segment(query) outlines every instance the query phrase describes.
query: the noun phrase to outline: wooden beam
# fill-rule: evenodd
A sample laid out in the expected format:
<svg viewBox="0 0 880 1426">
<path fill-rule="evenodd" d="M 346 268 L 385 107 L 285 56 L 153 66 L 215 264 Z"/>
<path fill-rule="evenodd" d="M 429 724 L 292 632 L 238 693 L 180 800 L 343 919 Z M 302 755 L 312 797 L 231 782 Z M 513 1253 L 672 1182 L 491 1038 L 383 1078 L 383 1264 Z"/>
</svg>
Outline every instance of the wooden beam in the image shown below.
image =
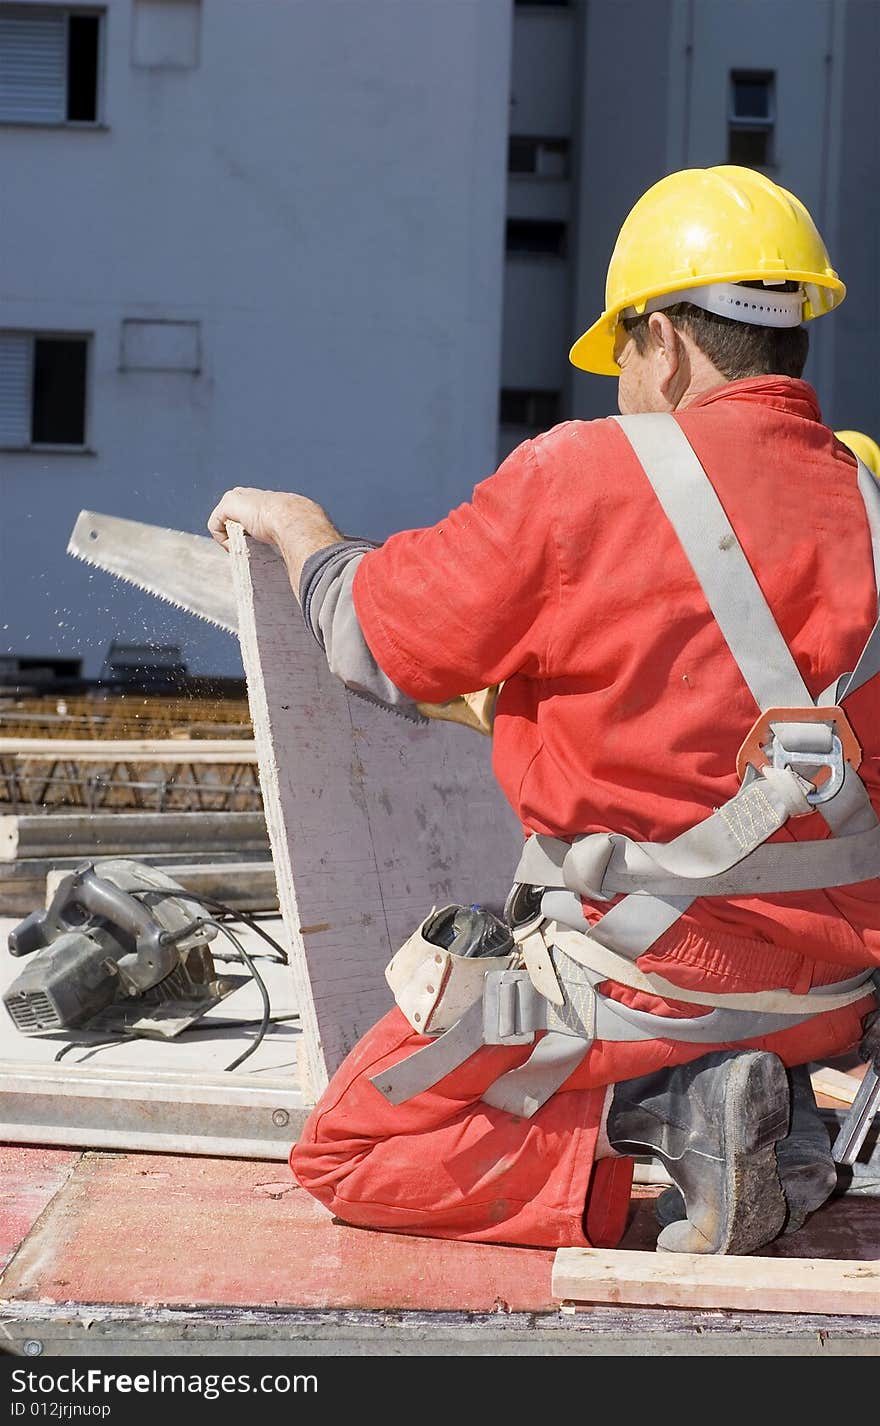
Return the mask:
<svg viewBox="0 0 880 1426">
<path fill-rule="evenodd" d="M 809 1076 L 814 1093 L 824 1095 L 838 1102 L 851 1105 L 860 1087 L 862 1073 L 851 1074 L 837 1070 L 830 1066 L 821 1066 Z"/>
<path fill-rule="evenodd" d="M 880 1261 L 849 1261 L 826 1259 L 747 1257 L 565 1248 L 556 1251 L 552 1275 L 552 1294 L 557 1300 L 595 1304 L 633 1305 L 866 1316 L 876 1315 L 880 1301 Z"/>
<path fill-rule="evenodd" d="M 266 546 L 246 541 L 239 526 L 229 528 L 238 603 L 239 628 L 265 809 L 304 1036 L 305 1061 L 312 1092 L 317 1095 L 356 1041 L 393 1003 L 383 977 L 386 962 L 435 904 L 478 902 L 501 908 L 521 846 L 521 833 L 491 774 L 491 741 L 447 722 L 419 726 L 350 694 L 328 671 L 324 655 L 306 630 L 281 558 Z"/>
<path fill-rule="evenodd" d="M 266 832 L 263 814 L 255 812 L 79 813 L 58 812 L 53 814 L 0 815 L 0 863 L 47 857 L 130 855 L 180 851 L 248 851 L 266 848 Z"/>
<path fill-rule="evenodd" d="M 13 757 L 20 761 L 84 761 L 97 762 L 126 761 L 243 763 L 256 761 L 256 750 L 252 739 L 193 739 L 189 738 L 147 739 L 106 739 L 0 738 L 0 758 Z"/>
</svg>

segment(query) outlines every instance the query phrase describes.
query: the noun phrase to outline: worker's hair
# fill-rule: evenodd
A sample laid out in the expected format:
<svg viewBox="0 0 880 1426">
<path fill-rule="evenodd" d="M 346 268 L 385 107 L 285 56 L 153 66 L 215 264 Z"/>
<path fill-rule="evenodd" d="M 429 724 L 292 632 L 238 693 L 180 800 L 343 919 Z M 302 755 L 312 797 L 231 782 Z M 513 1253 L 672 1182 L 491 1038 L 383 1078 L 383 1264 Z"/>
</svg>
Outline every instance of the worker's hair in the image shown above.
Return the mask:
<svg viewBox="0 0 880 1426">
<path fill-rule="evenodd" d="M 685 332 L 728 380 L 765 375 L 779 375 L 800 378 L 805 367 L 809 345 L 809 333 L 803 325 L 793 328 L 770 328 L 739 322 L 699 308 L 688 302 L 681 302 L 663 309 L 676 328 Z M 644 353 L 649 343 L 648 314 L 622 319 L 622 326 L 632 337 L 639 352 Z M 799 285 L 792 282 L 773 290 L 794 291 Z M 761 283 L 742 283 L 746 286 L 763 287 Z"/>
</svg>

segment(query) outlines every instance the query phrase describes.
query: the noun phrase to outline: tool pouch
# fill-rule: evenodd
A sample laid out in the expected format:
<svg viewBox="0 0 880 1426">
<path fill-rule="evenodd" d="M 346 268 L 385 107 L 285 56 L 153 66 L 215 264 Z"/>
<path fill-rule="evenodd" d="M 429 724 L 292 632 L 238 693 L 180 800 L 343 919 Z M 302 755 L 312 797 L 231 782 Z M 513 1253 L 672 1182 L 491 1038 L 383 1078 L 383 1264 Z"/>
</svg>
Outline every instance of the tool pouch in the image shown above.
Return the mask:
<svg viewBox="0 0 880 1426">
<path fill-rule="evenodd" d="M 423 930 L 436 914 L 433 910 L 397 952 L 386 968 L 385 977 L 398 1006 L 414 1030 L 425 1035 L 438 1035 L 452 1026 L 482 996 L 486 975 L 491 972 L 511 968 L 519 963 L 519 952 L 498 956 L 467 957 L 455 954 L 427 939 Z"/>
</svg>

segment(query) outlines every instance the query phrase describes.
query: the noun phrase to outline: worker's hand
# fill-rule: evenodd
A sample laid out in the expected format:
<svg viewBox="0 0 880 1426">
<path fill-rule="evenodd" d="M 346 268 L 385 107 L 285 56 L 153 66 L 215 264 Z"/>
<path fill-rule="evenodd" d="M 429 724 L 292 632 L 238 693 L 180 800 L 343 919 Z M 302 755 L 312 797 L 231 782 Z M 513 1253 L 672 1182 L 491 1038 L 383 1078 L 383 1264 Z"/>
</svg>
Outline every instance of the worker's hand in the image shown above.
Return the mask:
<svg viewBox="0 0 880 1426">
<path fill-rule="evenodd" d="M 310 555 L 340 540 L 342 536 L 318 504 L 304 496 L 245 487 L 236 487 L 225 493 L 208 518 L 208 528 L 211 534 L 225 549 L 229 549 L 227 522 L 240 522 L 248 536 L 277 548 L 285 561 L 294 593 L 298 595 L 300 578 L 303 566 Z"/>
<path fill-rule="evenodd" d="M 227 521 L 239 522 L 249 536 L 264 543 L 279 546 L 285 530 L 294 527 L 323 526 L 333 530 L 322 508 L 305 496 L 246 487 L 234 487 L 223 495 L 209 517 L 208 526 L 210 533 L 224 548 L 228 549 Z M 338 537 L 334 530 L 332 539 Z"/>
</svg>

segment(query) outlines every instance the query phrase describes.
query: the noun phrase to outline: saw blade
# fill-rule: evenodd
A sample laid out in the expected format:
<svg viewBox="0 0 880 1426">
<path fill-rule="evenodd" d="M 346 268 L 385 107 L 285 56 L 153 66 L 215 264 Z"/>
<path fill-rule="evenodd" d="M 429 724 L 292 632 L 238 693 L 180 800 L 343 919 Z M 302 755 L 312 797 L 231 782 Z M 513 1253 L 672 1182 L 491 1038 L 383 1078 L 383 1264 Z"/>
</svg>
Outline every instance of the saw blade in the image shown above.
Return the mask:
<svg viewBox="0 0 880 1426">
<path fill-rule="evenodd" d="M 237 636 L 238 630 L 237 605 L 233 586 L 230 557 L 218 543 L 209 538 L 83 510 L 78 516 L 67 547 L 68 553 Z"/>
</svg>

